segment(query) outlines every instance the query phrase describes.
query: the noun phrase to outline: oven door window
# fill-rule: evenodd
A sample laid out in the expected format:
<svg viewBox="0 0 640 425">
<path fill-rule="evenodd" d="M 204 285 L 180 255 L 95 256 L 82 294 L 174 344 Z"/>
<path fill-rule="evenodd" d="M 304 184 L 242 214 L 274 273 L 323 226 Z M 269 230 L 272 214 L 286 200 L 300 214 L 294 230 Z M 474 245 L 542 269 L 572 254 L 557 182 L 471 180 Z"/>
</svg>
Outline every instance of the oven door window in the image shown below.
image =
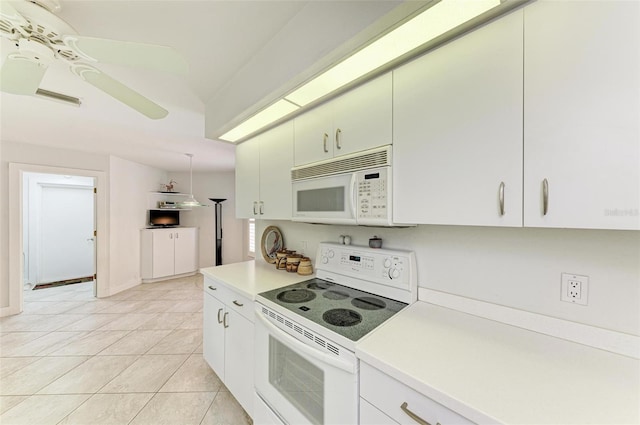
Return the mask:
<svg viewBox="0 0 640 425">
<path fill-rule="evenodd" d="M 314 424 L 320 425 L 324 423 L 324 371 L 301 356 L 273 337 L 269 335 L 269 383 Z"/>
</svg>

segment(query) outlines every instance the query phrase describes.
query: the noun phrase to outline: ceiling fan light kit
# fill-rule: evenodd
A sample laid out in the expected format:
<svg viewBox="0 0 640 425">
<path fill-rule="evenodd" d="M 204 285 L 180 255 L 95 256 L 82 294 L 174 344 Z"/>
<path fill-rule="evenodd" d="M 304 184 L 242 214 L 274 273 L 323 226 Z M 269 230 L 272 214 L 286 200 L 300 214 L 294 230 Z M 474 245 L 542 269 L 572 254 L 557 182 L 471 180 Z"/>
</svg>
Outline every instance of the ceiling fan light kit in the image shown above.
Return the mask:
<svg viewBox="0 0 640 425">
<path fill-rule="evenodd" d="M 151 119 L 160 119 L 169 115 L 167 110 L 134 90 L 104 73 L 93 65 L 107 63 L 143 68 L 183 75 L 188 72 L 188 65 L 182 56 L 170 47 L 81 36 L 66 22 L 54 14 L 62 10 L 58 0 L 36 0 L 32 2 L 25 0 L 8 1 L 2 0 L 0 4 L 0 36 L 14 42 L 18 50 L 9 54 L 0 71 L 0 90 L 7 93 L 22 95 L 31 95 L 38 94 L 39 86 L 50 63 L 57 60 L 65 62 L 69 67 L 72 73 L 91 85 Z"/>
</svg>

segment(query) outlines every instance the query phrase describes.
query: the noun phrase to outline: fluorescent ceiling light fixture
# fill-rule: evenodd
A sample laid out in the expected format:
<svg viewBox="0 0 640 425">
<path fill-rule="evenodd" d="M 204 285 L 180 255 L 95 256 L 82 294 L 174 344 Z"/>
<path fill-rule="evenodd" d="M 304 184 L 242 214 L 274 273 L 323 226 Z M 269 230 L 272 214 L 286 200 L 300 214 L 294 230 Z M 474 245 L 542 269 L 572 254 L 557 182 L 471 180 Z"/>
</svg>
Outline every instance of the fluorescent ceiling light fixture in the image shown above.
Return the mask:
<svg viewBox="0 0 640 425">
<path fill-rule="evenodd" d="M 500 0 L 443 0 L 433 6 L 349 57 L 289 94 L 285 98 L 296 104 L 304 106 L 328 94 L 397 58 L 494 7 L 500 5 Z"/>
<path fill-rule="evenodd" d="M 273 104 L 224 134 L 219 139 L 235 142 L 293 112 L 301 107 L 309 104 L 392 61 L 493 8 L 501 4 L 501 0 L 441 0 L 428 9 L 378 39 L 303 85 Z"/>
<path fill-rule="evenodd" d="M 284 99 L 282 99 L 264 109 L 243 122 L 239 125 L 222 135 L 220 139 L 232 142 L 234 142 L 252 133 L 300 108 L 298 106 Z"/>
</svg>

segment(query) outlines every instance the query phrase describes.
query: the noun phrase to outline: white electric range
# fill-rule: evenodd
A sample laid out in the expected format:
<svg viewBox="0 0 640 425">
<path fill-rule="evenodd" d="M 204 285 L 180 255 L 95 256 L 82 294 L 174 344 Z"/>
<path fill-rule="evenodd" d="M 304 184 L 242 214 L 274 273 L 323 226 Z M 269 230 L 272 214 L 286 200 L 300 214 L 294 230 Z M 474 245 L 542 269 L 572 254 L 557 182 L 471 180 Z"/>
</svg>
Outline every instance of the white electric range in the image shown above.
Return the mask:
<svg viewBox="0 0 640 425">
<path fill-rule="evenodd" d="M 321 243 L 318 249 L 316 261 L 316 278 L 259 294 L 256 299 L 255 346 L 255 374 L 256 396 L 254 424 L 355 424 L 358 420 L 358 361 L 354 354 L 356 342 L 416 299 L 417 295 L 417 282 L 414 252 L 391 250 L 327 243 Z"/>
</svg>

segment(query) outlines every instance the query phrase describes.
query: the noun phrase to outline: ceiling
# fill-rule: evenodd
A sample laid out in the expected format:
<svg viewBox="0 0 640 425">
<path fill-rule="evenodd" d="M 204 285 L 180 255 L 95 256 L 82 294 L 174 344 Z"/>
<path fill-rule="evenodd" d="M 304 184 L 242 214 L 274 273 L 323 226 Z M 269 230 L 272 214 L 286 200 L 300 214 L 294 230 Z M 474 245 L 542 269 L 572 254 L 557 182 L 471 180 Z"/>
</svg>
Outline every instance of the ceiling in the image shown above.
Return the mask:
<svg viewBox="0 0 640 425">
<path fill-rule="evenodd" d="M 346 54 L 353 48 L 397 22 L 424 2 L 402 2 L 398 0 L 314 1 L 278 1 L 146 0 L 138 1 L 116 0 L 61 0 L 62 10 L 57 14 L 81 35 L 172 46 L 188 60 L 191 69 L 186 77 L 108 64 L 97 64 L 98 68 L 169 110 L 169 116 L 160 120 L 150 120 L 74 76 L 60 60 L 50 66 L 41 84 L 42 88 L 81 98 L 82 106 L 76 107 L 37 97 L 0 93 L 0 120 L 2 141 L 43 145 L 113 155 L 169 171 L 186 171 L 189 163 L 184 153 L 193 153 L 194 171 L 220 171 L 233 169 L 235 146 L 205 137 L 205 112 L 209 126 L 214 131 L 268 103 Z M 1 62 L 14 47 L 7 39 L 1 39 Z"/>
</svg>

